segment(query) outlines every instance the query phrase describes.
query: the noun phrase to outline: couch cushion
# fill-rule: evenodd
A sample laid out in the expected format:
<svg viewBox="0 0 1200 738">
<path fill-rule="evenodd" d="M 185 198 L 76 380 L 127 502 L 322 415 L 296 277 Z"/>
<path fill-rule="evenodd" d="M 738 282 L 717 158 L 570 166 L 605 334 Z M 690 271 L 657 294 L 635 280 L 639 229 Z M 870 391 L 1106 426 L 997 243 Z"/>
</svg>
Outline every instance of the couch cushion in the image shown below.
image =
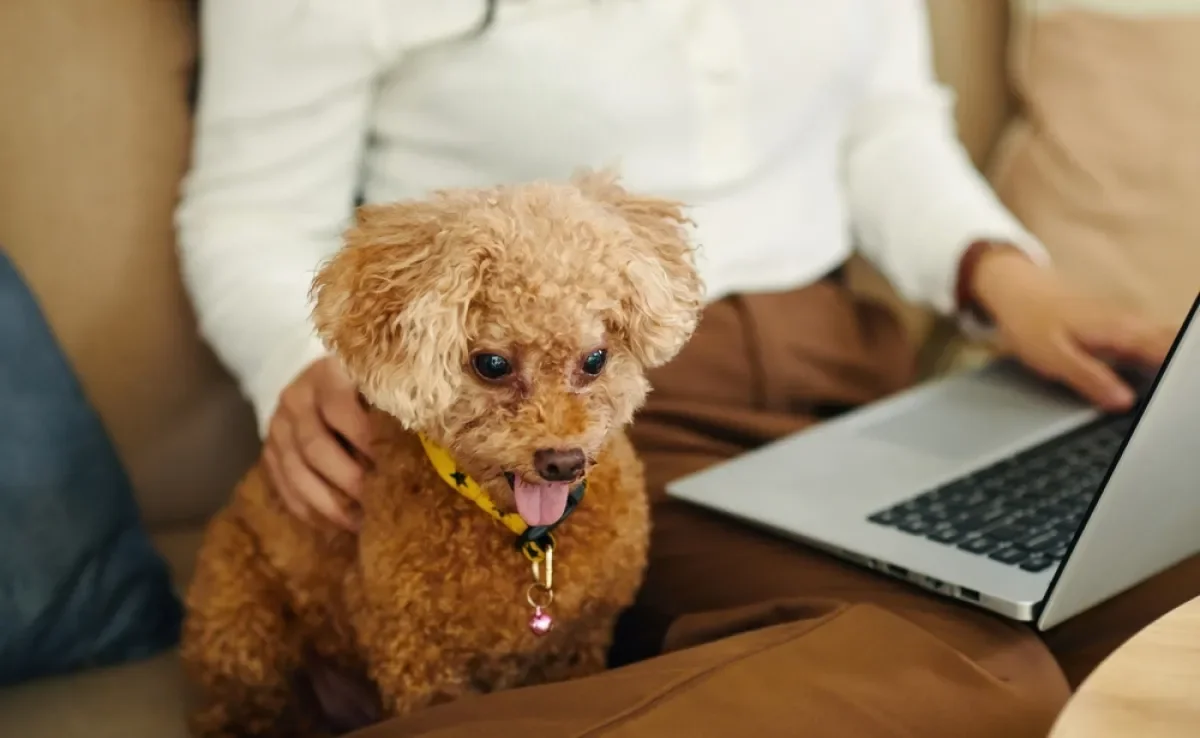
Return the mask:
<svg viewBox="0 0 1200 738">
<path fill-rule="evenodd" d="M 1194 72 L 1200 64 L 1200 0 L 1015 0 L 1017 13 L 1010 69 L 1023 102 L 1023 113 L 1007 134 L 991 170 L 997 189 L 1012 210 L 1045 242 L 1062 269 L 1112 299 L 1181 322 L 1200 287 L 1200 91 Z"/>
<path fill-rule="evenodd" d="M 146 657 L 175 644 L 182 613 L 166 568 L 142 527 L 130 484 L 98 417 L 88 403 L 25 284 L 0 247 L 0 345 L 6 350 L 0 362 L 0 407 L 5 408 L 0 430 L 0 684 Z"/>
<path fill-rule="evenodd" d="M 190 738 L 185 726 L 191 694 L 175 652 L 169 652 L 151 659 L 114 668 L 92 670 L 70 676 L 43 680 L 0 690 L 0 736 L 26 738 Z M 153 542 L 169 564 L 177 589 L 184 590 L 190 580 L 203 531 L 201 526 L 183 526 L 157 532 Z"/>
<path fill-rule="evenodd" d="M 1011 114 L 1012 102 L 1005 71 L 1009 17 L 1008 0 L 927 0 L 934 51 L 934 63 L 938 77 L 955 91 L 958 134 L 975 163 L 980 165 L 989 160 L 991 153 Z"/>
<path fill-rule="evenodd" d="M 198 553 L 205 531 L 205 526 L 201 525 L 177 526 L 154 531 L 153 541 L 156 548 L 164 558 L 171 572 L 172 578 L 178 591 L 185 592 L 192 578 Z"/>
<path fill-rule="evenodd" d="M 0 177 L 0 238 L 26 276 L 115 443 L 151 525 L 204 518 L 227 497 L 239 474 L 249 466 L 257 447 L 252 413 L 199 338 L 177 271 L 172 220 L 178 185 L 187 163 L 190 132 L 189 98 L 195 54 L 192 2 L 180 1 L 64 4 L 42 0 L 0 1 Z"/>
<path fill-rule="evenodd" d="M 189 738 L 186 723 L 188 691 L 175 653 L 166 653 L 147 661 L 60 678 L 45 680 L 0 691 L 0 735 L 9 738 Z"/>
</svg>

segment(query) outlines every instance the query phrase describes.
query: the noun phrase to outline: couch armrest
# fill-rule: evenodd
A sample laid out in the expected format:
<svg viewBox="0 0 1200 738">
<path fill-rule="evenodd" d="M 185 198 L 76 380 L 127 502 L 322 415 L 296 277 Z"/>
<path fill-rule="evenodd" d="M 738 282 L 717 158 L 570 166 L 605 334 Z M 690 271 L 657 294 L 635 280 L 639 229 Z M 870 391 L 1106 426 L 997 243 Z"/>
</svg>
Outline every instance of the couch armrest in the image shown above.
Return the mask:
<svg viewBox="0 0 1200 738">
<path fill-rule="evenodd" d="M 190 145 L 190 96 L 196 46 L 192 3 L 181 0 L 58 3 L 41 0 L 4 0 L 0 5 L 0 225 L 0 241 L 29 282 L 119 450 L 150 524 L 206 517 L 225 497 L 256 451 L 256 437 L 248 408 L 197 336 L 192 315 L 177 274 L 172 216 Z"/>
</svg>

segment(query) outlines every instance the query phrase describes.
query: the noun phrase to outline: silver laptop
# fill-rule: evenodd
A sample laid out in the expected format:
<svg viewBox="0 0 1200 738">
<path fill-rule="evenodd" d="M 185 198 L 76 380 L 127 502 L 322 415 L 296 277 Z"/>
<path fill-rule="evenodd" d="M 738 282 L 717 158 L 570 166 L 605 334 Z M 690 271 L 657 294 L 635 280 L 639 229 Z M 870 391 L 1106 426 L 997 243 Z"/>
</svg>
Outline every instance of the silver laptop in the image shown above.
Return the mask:
<svg viewBox="0 0 1200 738">
<path fill-rule="evenodd" d="M 1200 551 L 1200 295 L 1163 366 L 1143 387 L 1137 409 L 1125 415 L 1101 415 L 1065 390 L 1037 380 L 1009 361 L 926 384 L 670 484 L 670 495 L 734 517 L 928 589 L 1047 630 Z"/>
</svg>

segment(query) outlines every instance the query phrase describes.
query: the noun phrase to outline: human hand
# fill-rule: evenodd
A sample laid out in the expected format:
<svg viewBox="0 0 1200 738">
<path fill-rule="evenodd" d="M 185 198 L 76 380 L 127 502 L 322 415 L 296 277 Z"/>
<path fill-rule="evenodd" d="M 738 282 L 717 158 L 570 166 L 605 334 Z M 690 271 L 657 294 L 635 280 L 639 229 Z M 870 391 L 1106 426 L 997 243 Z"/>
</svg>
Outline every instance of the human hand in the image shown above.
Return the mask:
<svg viewBox="0 0 1200 738">
<path fill-rule="evenodd" d="M 289 511 L 310 524 L 322 518 L 348 530 L 358 530 L 358 504 L 365 469 L 363 459 L 370 459 L 370 437 L 367 411 L 360 402 L 357 390 L 338 361 L 332 357 L 325 357 L 312 363 L 285 388 L 269 425 L 263 453 L 265 468 L 274 488 Z"/>
<path fill-rule="evenodd" d="M 1152 369 L 1162 365 L 1177 333 L 1173 326 L 1158 323 L 1073 289 L 1056 271 L 1037 264 L 1013 247 L 990 247 L 980 256 L 967 289 L 971 299 L 995 322 L 1001 343 L 1032 369 L 1052 380 L 1061 381 L 1104 410 L 1118 412 L 1130 409 L 1136 400 L 1136 394 L 1105 361 L 1113 360 Z"/>
</svg>

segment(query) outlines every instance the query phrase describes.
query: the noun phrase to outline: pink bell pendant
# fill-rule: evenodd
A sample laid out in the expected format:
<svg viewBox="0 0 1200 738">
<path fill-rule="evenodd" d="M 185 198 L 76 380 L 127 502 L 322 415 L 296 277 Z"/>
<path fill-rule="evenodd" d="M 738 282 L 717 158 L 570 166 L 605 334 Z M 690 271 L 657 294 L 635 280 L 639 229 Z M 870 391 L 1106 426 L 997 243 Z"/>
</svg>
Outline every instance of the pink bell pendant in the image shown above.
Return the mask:
<svg viewBox="0 0 1200 738">
<path fill-rule="evenodd" d="M 541 567 L 537 559 L 532 562 L 533 583 L 529 587 L 526 593 L 527 602 L 533 609 L 533 613 L 528 623 L 531 632 L 538 637 L 544 636 L 552 630 L 554 623 L 553 618 L 546 610 L 554 601 L 552 565 L 553 559 L 553 546 L 548 546 L 545 551 L 545 578 L 541 578 Z"/>
<path fill-rule="evenodd" d="M 535 607 L 534 612 L 529 621 L 529 627 L 531 632 L 537 636 L 543 636 L 550 632 L 554 624 L 553 618 L 545 611 L 540 607 Z"/>
</svg>

